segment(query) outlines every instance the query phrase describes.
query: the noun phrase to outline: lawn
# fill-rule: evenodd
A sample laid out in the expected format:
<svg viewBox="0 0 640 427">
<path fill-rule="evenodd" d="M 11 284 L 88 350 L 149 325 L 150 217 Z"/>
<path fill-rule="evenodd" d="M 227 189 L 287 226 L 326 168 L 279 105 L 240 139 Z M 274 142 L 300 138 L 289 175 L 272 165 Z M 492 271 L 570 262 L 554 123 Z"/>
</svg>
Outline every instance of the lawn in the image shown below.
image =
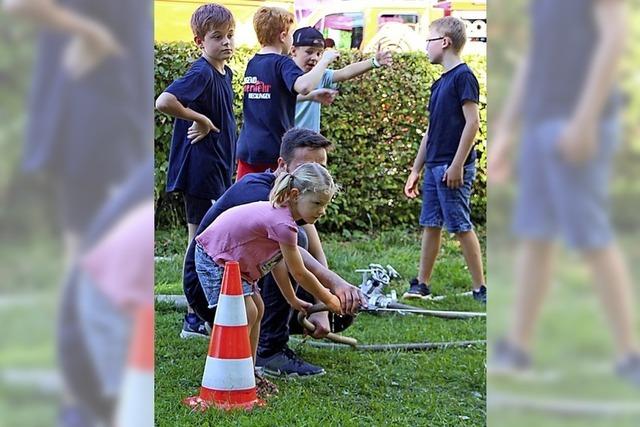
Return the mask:
<svg viewBox="0 0 640 427">
<path fill-rule="evenodd" d="M 302 357 L 325 368 L 327 375 L 307 380 L 275 380 L 281 393 L 269 400 L 267 406 L 248 413 L 241 412 L 223 413 L 213 410 L 204 414 L 192 413 L 179 403 L 183 398 L 198 393 L 208 343 L 203 340 L 182 340 L 178 336 L 183 314 L 168 304 L 157 304 L 156 309 L 156 360 L 155 375 L 156 397 L 156 424 L 160 426 L 197 425 L 201 426 L 240 425 L 262 426 L 285 425 L 305 426 L 310 425 L 392 425 L 477 426 L 485 424 L 485 346 L 422 352 L 390 352 L 372 353 L 343 350 L 320 349 L 298 342 L 291 345 Z M 360 284 L 361 274 L 354 271 L 371 263 L 390 264 L 404 277 L 391 283 L 400 295 L 406 289 L 406 279 L 415 275 L 419 253 L 419 235 L 414 232 L 393 231 L 367 235 L 357 233 L 322 237 L 330 266 L 346 279 L 355 284 Z M 345 334 L 356 338 L 363 343 L 437 342 L 444 341 L 485 339 L 486 319 L 448 320 L 414 316 L 361 314 Z M 180 274 L 184 241 L 183 233 L 178 231 L 159 231 L 156 236 L 156 294 L 181 293 Z M 433 278 L 435 292 L 449 294 L 470 290 L 470 279 L 457 242 L 446 237 Z M 436 302 L 425 302 L 418 304 L 427 308 L 474 311 L 483 311 L 484 307 L 467 296 Z"/>
<path fill-rule="evenodd" d="M 521 377 L 503 377 L 489 376 L 487 389 L 489 400 L 488 420 L 492 426 L 587 426 L 592 427 L 614 425 L 618 427 L 640 425 L 640 390 L 625 382 L 613 374 L 614 351 L 612 338 L 585 265 L 577 255 L 559 250 L 556 259 L 557 266 L 553 286 L 544 306 L 536 331 L 533 353 L 533 375 Z M 511 320 L 510 310 L 515 291 L 512 279 L 514 249 L 512 243 L 495 238 L 493 233 L 489 245 L 489 276 L 492 290 L 488 308 L 490 314 L 488 324 L 489 354 L 491 355 L 491 344 L 504 335 Z M 592 410 L 619 405 L 635 405 L 635 413 L 619 409 L 612 415 L 594 415 L 583 411 L 569 416 L 551 410 L 549 403 L 567 408 L 567 402 L 585 404 Z M 621 244 L 629 260 L 638 259 L 637 232 L 622 238 Z M 492 406 L 492 399 L 499 396 L 518 399 L 522 404 L 504 406 Z M 640 272 L 640 264 L 631 261 L 631 269 L 636 278 Z M 529 405 L 535 401 L 545 404 L 534 403 L 536 409 L 523 410 L 523 405 Z M 636 333 L 640 328 L 640 318 L 638 318 Z"/>
</svg>

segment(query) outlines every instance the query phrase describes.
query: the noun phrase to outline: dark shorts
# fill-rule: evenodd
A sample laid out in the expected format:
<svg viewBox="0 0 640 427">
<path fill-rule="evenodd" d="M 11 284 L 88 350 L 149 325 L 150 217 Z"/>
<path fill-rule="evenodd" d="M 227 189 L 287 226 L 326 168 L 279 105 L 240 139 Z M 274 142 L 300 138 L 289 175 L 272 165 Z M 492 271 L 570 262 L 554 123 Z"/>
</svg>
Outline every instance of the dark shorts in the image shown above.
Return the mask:
<svg viewBox="0 0 640 427">
<path fill-rule="evenodd" d="M 185 207 L 187 222 L 191 224 L 199 225 L 202 220 L 209 209 L 213 204 L 214 200 L 196 197 L 188 194 L 183 194 L 183 196 Z"/>
<path fill-rule="evenodd" d="M 456 189 L 450 189 L 442 179 L 449 165 L 442 165 L 426 168 L 422 192 L 423 203 L 419 221 L 422 227 L 442 228 L 444 224 L 451 233 L 465 232 L 474 229 L 470 217 L 470 207 L 469 202 L 476 171 L 474 162 L 464 166 L 463 179 L 463 185 Z"/>
</svg>

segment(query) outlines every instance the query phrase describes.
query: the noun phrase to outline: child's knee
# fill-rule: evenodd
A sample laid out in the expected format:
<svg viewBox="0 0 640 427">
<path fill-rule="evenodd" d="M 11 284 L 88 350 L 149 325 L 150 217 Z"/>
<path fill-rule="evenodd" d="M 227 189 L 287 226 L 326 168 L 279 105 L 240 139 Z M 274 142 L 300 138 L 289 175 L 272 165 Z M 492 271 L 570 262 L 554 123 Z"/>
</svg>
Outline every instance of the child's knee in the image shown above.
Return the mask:
<svg viewBox="0 0 640 427">
<path fill-rule="evenodd" d="M 249 327 L 261 321 L 264 311 L 264 305 L 259 297 L 254 299 L 255 295 L 253 296 L 245 296 L 245 303 L 247 315 L 247 320 Z"/>
<path fill-rule="evenodd" d="M 257 310 L 257 320 L 260 321 L 263 317 L 265 308 L 262 299 L 259 294 L 255 294 L 252 296 Z"/>
</svg>

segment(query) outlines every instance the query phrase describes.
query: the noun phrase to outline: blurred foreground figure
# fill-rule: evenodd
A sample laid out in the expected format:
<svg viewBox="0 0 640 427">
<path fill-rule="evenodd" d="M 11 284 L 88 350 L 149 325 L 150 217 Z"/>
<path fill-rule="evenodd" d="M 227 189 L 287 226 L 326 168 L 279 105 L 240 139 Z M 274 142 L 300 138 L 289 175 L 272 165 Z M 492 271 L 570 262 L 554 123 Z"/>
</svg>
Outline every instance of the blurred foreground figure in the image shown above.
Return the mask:
<svg viewBox="0 0 640 427">
<path fill-rule="evenodd" d="M 67 258 L 71 258 L 78 243 L 97 211 L 113 190 L 142 159 L 151 156 L 153 131 L 152 40 L 150 5 L 147 1 L 116 0 L 107 2 L 91 0 L 4 0 L 5 11 L 30 20 L 39 28 L 35 66 L 29 102 L 25 143 L 23 151 L 23 171 L 41 176 L 53 194 L 59 228 L 65 241 Z"/>
<path fill-rule="evenodd" d="M 493 133 L 489 156 L 489 180 L 495 184 L 504 183 L 509 177 L 509 140 L 515 123 L 522 123 L 522 137 L 515 171 L 518 181 L 518 191 L 512 227 L 519 241 L 515 264 L 516 298 L 513 305 L 512 320 L 507 335 L 493 350 L 488 369 L 490 373 L 501 373 L 527 369 L 530 365 L 534 327 L 551 284 L 554 256 L 554 243 L 558 237 L 570 248 L 578 252 L 587 265 L 615 341 L 616 371 L 621 377 L 640 386 L 640 354 L 634 330 L 635 322 L 630 274 L 615 238 L 608 209 L 609 183 L 614 155 L 621 139 L 619 117 L 622 98 L 617 90 L 619 75 L 616 71 L 623 54 L 627 35 L 626 9 L 623 0 L 533 0 L 530 5 L 531 32 L 529 52 L 517 72 L 512 90 Z"/>
<path fill-rule="evenodd" d="M 2 0 L 3 10 L 34 23 L 39 32 L 27 114 L 21 172 L 38 177 L 45 189 L 39 200 L 53 199 L 54 210 L 43 209 L 45 218 L 56 217 L 57 233 L 64 239 L 64 263 L 68 271 L 61 294 L 58 321 L 57 345 L 64 390 L 58 424 L 62 426 L 114 425 L 135 316 L 152 303 L 153 269 L 153 34 L 150 2 L 119 0 Z M 136 394 L 135 402 L 148 413 L 153 404 L 153 388 Z M 35 242 L 43 237 L 36 230 Z"/>
</svg>

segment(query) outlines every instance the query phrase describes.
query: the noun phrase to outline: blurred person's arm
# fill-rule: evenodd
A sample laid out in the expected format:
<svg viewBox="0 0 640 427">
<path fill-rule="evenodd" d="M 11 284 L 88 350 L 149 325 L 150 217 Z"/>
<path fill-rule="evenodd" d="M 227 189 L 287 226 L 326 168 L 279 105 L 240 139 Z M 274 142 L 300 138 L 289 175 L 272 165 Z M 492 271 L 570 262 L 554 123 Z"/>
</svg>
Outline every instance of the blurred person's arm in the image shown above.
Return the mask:
<svg viewBox="0 0 640 427">
<path fill-rule="evenodd" d="M 443 177 L 443 181 L 446 181 L 447 187 L 452 188 L 457 188 L 463 185 L 463 172 L 465 161 L 469 154 L 473 146 L 476 135 L 480 127 L 480 122 L 478 104 L 472 101 L 466 101 L 462 106 L 463 114 L 465 118 L 465 125 L 463 129 L 457 151 L 451 164 L 447 169 Z"/>
<path fill-rule="evenodd" d="M 117 45 L 107 28 L 97 21 L 67 8 L 56 3 L 52 0 L 4 0 L 2 5 L 4 10 L 9 14 L 26 18 L 53 29 L 76 35 L 85 36 L 94 39 L 100 38 L 103 42 L 107 40 Z"/>
<path fill-rule="evenodd" d="M 517 66 L 515 74 L 508 91 L 509 95 L 495 125 L 495 129 L 490 133 L 488 149 L 488 178 L 493 182 L 504 182 L 507 178 L 509 174 L 509 161 L 510 143 L 512 135 L 519 125 L 521 118 L 526 83 L 530 70 L 531 59 L 530 54 L 526 54 Z"/>
<path fill-rule="evenodd" d="M 112 33 L 111 29 L 96 20 L 78 13 L 51 0 L 3 0 L 2 7 L 9 14 L 32 20 L 38 24 L 59 31 L 67 33 L 74 36 L 64 55 L 63 64 L 73 77 L 81 77 L 97 67 L 107 57 L 121 54 L 123 49 Z"/>
<path fill-rule="evenodd" d="M 610 96 L 615 82 L 618 77 L 617 68 L 624 51 L 628 34 L 625 0 L 598 0 L 595 5 L 593 12 L 599 36 L 594 48 L 594 52 L 578 102 L 568 124 L 559 140 L 559 148 L 567 160 L 574 162 L 582 162 L 594 156 L 597 144 L 597 129 L 605 106 Z"/>
<path fill-rule="evenodd" d="M 409 198 L 413 199 L 419 194 L 418 187 L 417 189 L 420 174 L 425 164 L 426 150 L 428 135 L 428 128 L 424 134 L 418 152 L 416 156 L 409 176 L 407 179 L 404 189 L 404 194 Z"/>
<path fill-rule="evenodd" d="M 194 122 L 188 131 L 187 136 L 191 141 L 192 144 L 198 142 L 207 135 L 210 131 L 221 132 L 211 121 L 208 117 L 189 108 L 182 105 L 176 96 L 168 92 L 163 92 L 158 97 L 156 101 L 156 108 L 160 111 L 171 116 L 185 120 Z"/>
</svg>

